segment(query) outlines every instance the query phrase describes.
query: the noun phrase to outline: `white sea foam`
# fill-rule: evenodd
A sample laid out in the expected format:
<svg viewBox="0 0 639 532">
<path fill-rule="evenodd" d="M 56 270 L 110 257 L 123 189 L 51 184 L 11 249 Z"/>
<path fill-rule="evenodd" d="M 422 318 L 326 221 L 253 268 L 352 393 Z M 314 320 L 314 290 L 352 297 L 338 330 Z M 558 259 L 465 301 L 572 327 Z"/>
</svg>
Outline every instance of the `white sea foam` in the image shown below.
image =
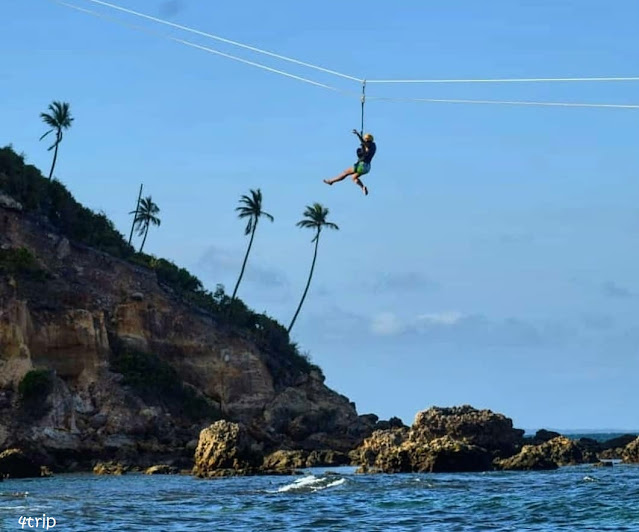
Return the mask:
<svg viewBox="0 0 639 532">
<path fill-rule="evenodd" d="M 277 492 L 281 493 L 288 492 L 302 492 L 307 491 L 314 492 L 341 485 L 345 483 L 346 479 L 340 478 L 335 479 L 335 476 L 317 477 L 313 475 L 310 475 L 296 480 L 292 483 L 280 487 Z"/>
</svg>

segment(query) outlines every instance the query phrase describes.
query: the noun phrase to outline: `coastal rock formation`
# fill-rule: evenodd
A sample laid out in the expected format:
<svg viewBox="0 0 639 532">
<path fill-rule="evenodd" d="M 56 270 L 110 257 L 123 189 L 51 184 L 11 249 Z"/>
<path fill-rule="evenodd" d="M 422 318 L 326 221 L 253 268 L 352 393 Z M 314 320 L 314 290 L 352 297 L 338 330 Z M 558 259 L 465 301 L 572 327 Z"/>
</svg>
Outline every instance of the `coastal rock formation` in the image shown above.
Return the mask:
<svg viewBox="0 0 639 532">
<path fill-rule="evenodd" d="M 561 466 L 598 462 L 597 455 L 593 450 L 583 446 L 577 442 L 563 436 L 558 436 L 540 445 L 525 445 L 518 454 L 508 458 L 495 460 L 496 468 L 507 470 L 532 470 L 555 469 Z"/>
<path fill-rule="evenodd" d="M 639 437 L 634 440 L 625 446 L 621 454 L 622 460 L 626 463 L 639 463 Z"/>
<path fill-rule="evenodd" d="M 163 475 L 176 474 L 179 472 L 178 468 L 164 464 L 152 466 L 146 469 L 144 473 L 148 475 Z"/>
<path fill-rule="evenodd" d="M 298 450 L 294 451 L 288 450 L 278 450 L 264 457 L 261 468 L 262 472 L 279 471 L 283 472 L 306 468 L 336 466 L 347 465 L 350 461 L 347 454 L 331 450 L 324 450 L 307 452 Z"/>
<path fill-rule="evenodd" d="M 626 446 L 636 440 L 638 436 L 635 434 L 627 434 L 601 442 L 599 457 L 602 459 L 623 459 L 623 454 Z"/>
<path fill-rule="evenodd" d="M 248 474 L 254 474 L 262 462 L 262 449 L 248 433 L 245 427 L 237 423 L 221 420 L 202 430 L 197 448 L 195 452 L 195 464 L 193 468 L 193 475 L 200 477 L 209 477 Z"/>
<path fill-rule="evenodd" d="M 147 467 L 160 463 L 182 468 L 192 468 L 193 448 L 187 446 L 214 420 L 225 419 L 249 426 L 251 435 L 268 452 L 284 448 L 309 452 L 329 449 L 345 454 L 371 434 L 377 416 L 358 416 L 354 403 L 325 386 L 322 372 L 300 356 L 256 340 L 254 334 L 221 322 L 215 315 L 188 302 L 160 281 L 155 270 L 119 259 L 76 242 L 52 227 L 46 219 L 23 211 L 8 200 L 0 201 L 0 450 L 20 446 L 57 470 L 90 470 L 97 459 Z"/>
<path fill-rule="evenodd" d="M 502 414 L 494 413 L 489 410 L 479 410 L 467 405 L 463 406 L 447 408 L 433 407 L 418 413 L 411 430 L 410 439 L 414 441 L 428 441 L 445 436 L 477 446 L 499 455 L 508 455 L 513 453 L 521 446 L 524 430 L 513 428 L 512 420 Z"/>
<path fill-rule="evenodd" d="M 417 414 L 415 422 L 411 428 L 398 428 L 375 432 L 350 454 L 353 463 L 361 465 L 359 472 L 447 472 L 503 470 L 532 470 L 555 469 L 560 466 L 598 462 L 596 441 L 585 439 L 574 441 L 549 431 L 539 431 L 534 438 L 523 439 L 523 430 L 514 429 L 511 420 L 502 415 L 486 410 L 478 410 L 466 405 L 461 407 L 445 408 L 434 407 Z M 540 443 L 524 445 L 525 441 L 535 441 Z"/>
<path fill-rule="evenodd" d="M 47 470 L 38 465 L 20 449 L 13 448 L 3 451 L 0 455 L 0 478 L 26 478 L 48 476 Z"/>
<path fill-rule="evenodd" d="M 118 462 L 111 462 L 99 462 L 95 465 L 93 469 L 93 473 L 97 475 L 122 475 L 126 473 L 130 470 L 129 466 L 122 464 Z"/>
<path fill-rule="evenodd" d="M 360 472 L 438 472 L 483 471 L 492 469 L 492 457 L 502 454 L 512 454 L 520 444 L 524 431 L 513 428 L 511 420 L 500 414 L 496 414 L 488 410 L 478 410 L 467 405 L 459 407 L 445 408 L 434 407 L 417 414 L 415 421 L 410 429 L 404 427 L 374 432 L 359 448 L 350 455 L 354 463 L 361 465 Z"/>
</svg>

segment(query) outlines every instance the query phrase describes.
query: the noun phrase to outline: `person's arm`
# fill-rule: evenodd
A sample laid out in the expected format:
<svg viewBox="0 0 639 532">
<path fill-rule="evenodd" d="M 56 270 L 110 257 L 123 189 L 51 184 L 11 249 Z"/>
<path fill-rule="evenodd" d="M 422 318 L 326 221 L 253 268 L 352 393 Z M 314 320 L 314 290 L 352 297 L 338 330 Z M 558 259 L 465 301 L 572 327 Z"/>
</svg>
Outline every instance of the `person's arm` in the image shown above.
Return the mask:
<svg viewBox="0 0 639 532">
<path fill-rule="evenodd" d="M 355 129 L 352 130 L 352 131 L 359 139 L 363 146 L 365 146 L 365 142 L 361 134 Z"/>
</svg>

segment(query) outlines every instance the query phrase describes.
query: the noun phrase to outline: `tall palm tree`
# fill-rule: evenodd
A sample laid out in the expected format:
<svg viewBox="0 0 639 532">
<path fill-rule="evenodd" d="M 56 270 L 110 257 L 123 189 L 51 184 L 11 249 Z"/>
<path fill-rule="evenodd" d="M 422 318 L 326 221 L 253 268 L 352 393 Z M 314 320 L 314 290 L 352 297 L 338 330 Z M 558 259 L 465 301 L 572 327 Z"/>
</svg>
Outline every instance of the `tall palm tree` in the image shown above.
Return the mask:
<svg viewBox="0 0 639 532">
<path fill-rule="evenodd" d="M 134 214 L 135 216 L 134 223 L 138 230 L 138 236 L 144 236 L 139 252 L 141 253 L 143 249 L 148 233 L 151 224 L 158 226 L 161 224 L 161 220 L 155 215 L 159 214 L 160 210 L 156 204 L 152 200 L 151 195 L 141 200 L 136 211 L 132 211 L 128 214 Z"/>
<path fill-rule="evenodd" d="M 51 129 L 41 136 L 40 140 L 44 139 L 50 132 L 55 132 L 56 136 L 56 140 L 48 149 L 48 151 L 55 149 L 49 177 L 51 181 L 58 154 L 58 149 L 63 137 L 63 130 L 70 128 L 74 118 L 71 116 L 69 103 L 55 101 L 47 107 L 51 113 L 40 113 L 42 119 Z"/>
<path fill-rule="evenodd" d="M 250 189 L 251 197 L 243 194 L 240 200 L 240 206 L 235 209 L 239 212 L 238 216 L 240 219 L 249 218 L 245 230 L 245 235 L 251 235 L 246 253 L 244 259 L 239 277 L 235 286 L 231 299 L 234 300 L 245 270 L 246 263 L 251 249 L 258 222 L 261 216 L 264 216 L 272 222 L 274 219 L 272 215 L 262 210 L 262 194 L 260 189 L 256 190 Z"/>
<path fill-rule="evenodd" d="M 315 236 L 311 242 L 315 242 L 314 254 L 308 280 L 299 305 L 291 322 L 288 328 L 288 332 L 290 332 L 296 320 L 306 296 L 309 288 L 313 273 L 317 255 L 318 244 L 321 231 L 325 227 L 336 230 L 340 229 L 335 223 L 325 221 L 330 210 L 315 202 L 312 206 L 307 206 L 304 212 L 304 219 L 295 224 L 299 227 L 314 229 L 316 232 Z"/>
</svg>

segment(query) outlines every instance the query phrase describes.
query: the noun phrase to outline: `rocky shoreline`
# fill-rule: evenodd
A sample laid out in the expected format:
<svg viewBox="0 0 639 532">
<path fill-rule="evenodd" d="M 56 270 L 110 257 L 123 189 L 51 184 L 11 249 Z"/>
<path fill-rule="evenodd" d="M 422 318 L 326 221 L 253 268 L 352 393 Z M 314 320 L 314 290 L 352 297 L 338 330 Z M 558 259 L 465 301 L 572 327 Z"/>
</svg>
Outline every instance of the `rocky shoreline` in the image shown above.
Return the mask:
<svg viewBox="0 0 639 532">
<path fill-rule="evenodd" d="M 322 371 L 297 349 L 283 326 L 265 314 L 256 314 L 238 299 L 229 298 L 221 287 L 212 295 L 198 279 L 166 260 L 134 252 L 104 215 L 97 215 L 77 203 L 60 183 L 48 181 L 9 148 L 0 149 L 0 478 L 36 477 L 68 472 L 173 474 L 186 472 L 202 479 L 229 475 L 288 474 L 305 467 L 355 465 L 363 473 L 379 473 L 553 469 L 568 464 L 593 463 L 616 458 L 629 463 L 639 463 L 639 440 L 634 434 L 603 443 L 585 439 L 575 441 L 544 430 L 529 439 L 505 415 L 466 406 L 433 408 L 418 413 L 411 428 L 395 417 L 385 422 L 373 414 L 359 415 L 355 403 L 327 386 Z M 1 191 L 18 195 L 23 203 Z"/>
<path fill-rule="evenodd" d="M 611 466 L 614 459 L 626 463 L 639 463 L 639 436 L 630 434 L 602 442 L 587 438 L 572 439 L 555 432 L 540 430 L 532 437 L 524 437 L 524 431 L 513 427 L 511 420 L 503 415 L 465 405 L 451 408 L 433 407 L 418 413 L 411 427 L 396 425 L 375 431 L 351 452 L 330 449 L 318 450 L 285 449 L 269 450 L 242 423 L 220 420 L 201 430 L 190 468 L 182 457 L 152 466 L 131 459 L 122 461 L 96 461 L 90 470 L 95 474 L 120 475 L 132 472 L 150 474 L 188 474 L 200 478 L 209 478 L 244 475 L 290 475 L 309 467 L 337 467 L 345 465 L 358 466 L 357 473 L 426 473 L 551 470 L 566 466 L 584 464 Z M 53 474 L 46 465 L 38 463 L 37 455 L 18 449 L 8 449 L 0 453 L 0 479 L 48 476 Z"/>
</svg>

